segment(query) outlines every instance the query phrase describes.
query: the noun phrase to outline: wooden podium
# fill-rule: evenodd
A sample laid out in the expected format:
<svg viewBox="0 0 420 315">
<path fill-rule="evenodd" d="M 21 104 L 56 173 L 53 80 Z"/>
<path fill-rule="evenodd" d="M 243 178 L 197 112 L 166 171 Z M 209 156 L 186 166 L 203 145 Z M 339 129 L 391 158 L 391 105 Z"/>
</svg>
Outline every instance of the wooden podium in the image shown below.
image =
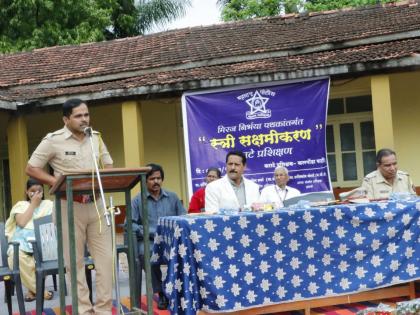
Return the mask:
<svg viewBox="0 0 420 315">
<path fill-rule="evenodd" d="M 64 280 L 65 274 L 64 265 L 63 250 L 63 240 L 61 200 L 64 196 L 67 202 L 70 261 L 71 285 L 72 307 L 72 314 L 78 315 L 78 298 L 76 272 L 76 257 L 74 223 L 73 200 L 73 195 L 99 193 L 99 185 L 94 171 L 90 170 L 72 170 L 67 173 L 59 177 L 55 185 L 50 189 L 50 193 L 55 195 L 58 252 L 60 311 L 60 315 L 65 315 L 65 293 Z M 146 196 L 146 174 L 150 171 L 151 167 L 144 167 L 132 169 L 105 169 L 100 171 L 102 187 L 104 192 L 125 192 L 126 214 L 126 218 L 131 218 L 131 190 L 137 183 L 141 182 L 142 214 L 144 231 L 145 235 L 149 235 L 149 229 L 148 214 Z M 135 261 L 133 246 L 137 246 L 133 237 L 131 220 L 126 220 L 127 224 L 128 246 L 129 285 L 130 291 L 131 309 L 135 311 L 139 310 L 139 286 L 142 284 L 137 283 L 136 272 L 143 272 L 138 270 Z M 148 311 L 147 314 L 153 315 L 152 303 L 153 291 L 151 287 L 150 246 L 150 242 L 148 236 L 144 240 L 144 258 L 146 263 L 144 265 L 146 276 L 146 284 Z"/>
</svg>

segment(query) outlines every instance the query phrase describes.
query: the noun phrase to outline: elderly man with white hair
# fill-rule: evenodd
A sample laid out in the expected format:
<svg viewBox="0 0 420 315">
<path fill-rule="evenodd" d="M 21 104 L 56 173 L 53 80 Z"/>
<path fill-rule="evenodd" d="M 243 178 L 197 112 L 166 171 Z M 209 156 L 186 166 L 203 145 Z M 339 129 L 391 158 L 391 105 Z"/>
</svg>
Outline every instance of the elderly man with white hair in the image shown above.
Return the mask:
<svg viewBox="0 0 420 315">
<path fill-rule="evenodd" d="M 284 207 L 283 201 L 300 195 L 300 191 L 287 185 L 287 183 L 289 180 L 288 169 L 283 166 L 277 166 L 274 171 L 274 176 L 275 184 L 264 187 L 261 193 L 259 201 L 263 203 L 274 203 L 276 209 Z"/>
</svg>

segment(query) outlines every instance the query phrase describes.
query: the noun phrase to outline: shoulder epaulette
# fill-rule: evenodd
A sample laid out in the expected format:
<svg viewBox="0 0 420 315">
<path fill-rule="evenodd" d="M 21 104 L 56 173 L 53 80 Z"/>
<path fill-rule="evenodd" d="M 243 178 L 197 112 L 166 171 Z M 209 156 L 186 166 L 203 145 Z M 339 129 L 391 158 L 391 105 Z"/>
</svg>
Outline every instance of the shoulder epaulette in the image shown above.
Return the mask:
<svg viewBox="0 0 420 315">
<path fill-rule="evenodd" d="M 55 131 L 47 134 L 43 139 L 49 139 L 57 135 L 60 135 L 64 133 L 64 130 L 62 129 Z"/>
<path fill-rule="evenodd" d="M 364 177 L 364 181 L 369 181 L 375 177 L 376 177 L 376 173 L 377 175 L 376 171 L 374 171 L 368 174 Z"/>
</svg>

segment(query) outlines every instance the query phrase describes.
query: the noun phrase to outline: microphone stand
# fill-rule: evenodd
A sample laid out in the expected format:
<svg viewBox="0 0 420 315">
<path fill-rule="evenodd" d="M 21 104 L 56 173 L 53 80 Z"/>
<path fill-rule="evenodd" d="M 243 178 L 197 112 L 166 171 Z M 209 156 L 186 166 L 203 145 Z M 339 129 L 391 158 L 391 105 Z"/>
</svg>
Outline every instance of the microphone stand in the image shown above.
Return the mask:
<svg viewBox="0 0 420 315">
<path fill-rule="evenodd" d="M 119 278 L 119 270 L 117 253 L 116 236 L 115 238 L 116 232 L 115 218 L 114 214 L 118 215 L 119 214 L 121 213 L 119 208 L 116 208 L 117 211 L 114 211 L 113 200 L 111 195 L 110 200 L 110 208 L 113 212 L 111 218 L 111 231 L 112 235 L 111 239 L 112 245 L 114 270 L 113 271 L 115 282 L 115 290 L 116 300 L 117 314 L 121 314 L 120 290 L 119 282 L 118 280 Z"/>
<path fill-rule="evenodd" d="M 85 135 L 89 137 L 94 165 L 98 183 L 100 193 L 102 202 L 104 207 L 104 215 L 106 220 L 107 226 L 111 226 L 111 240 L 113 256 L 113 263 L 114 267 L 113 273 L 115 281 L 115 291 L 117 303 L 117 314 L 121 314 L 120 293 L 118 278 L 118 267 L 117 263 L 116 240 L 115 235 L 116 231 L 114 213 L 112 216 L 112 221 L 110 217 L 110 212 L 106 204 L 102 183 L 99 170 L 98 164 L 96 159 L 94 147 L 91 127 L 86 127 L 83 131 Z M 110 208 L 113 209 L 113 204 L 112 197 L 110 197 Z M 119 208 L 116 214 L 120 213 Z"/>
</svg>

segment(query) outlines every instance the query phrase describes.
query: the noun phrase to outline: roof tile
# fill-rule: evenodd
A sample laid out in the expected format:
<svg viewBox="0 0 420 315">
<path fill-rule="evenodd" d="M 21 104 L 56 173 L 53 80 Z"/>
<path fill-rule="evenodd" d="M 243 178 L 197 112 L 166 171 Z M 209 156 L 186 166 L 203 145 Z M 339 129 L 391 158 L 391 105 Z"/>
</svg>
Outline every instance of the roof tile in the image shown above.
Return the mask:
<svg viewBox="0 0 420 315">
<path fill-rule="evenodd" d="M 0 56 L 0 87 L 57 82 L 85 78 L 185 64 L 208 60 L 221 59 L 233 56 L 240 56 L 279 51 L 287 51 L 329 44 L 340 44 L 347 41 L 411 31 L 420 29 L 420 8 L 417 1 L 410 1 L 391 6 L 380 7 L 376 6 L 361 10 L 343 10 L 308 16 L 295 15 L 289 18 L 279 16 L 214 25 L 206 27 L 195 27 L 105 42 L 91 43 L 75 46 L 48 47 L 31 52 Z"/>
<path fill-rule="evenodd" d="M 265 18 L 219 24 L 206 27 L 195 27 L 105 42 L 83 44 L 76 46 L 59 46 L 40 49 L 30 52 L 7 55 L 0 55 L 0 100 L 28 102 L 66 95 L 107 91 L 122 95 L 129 89 L 146 89 L 158 86 L 168 89 L 181 90 L 187 82 L 206 80 L 222 80 L 226 78 L 256 75 L 273 75 L 277 73 L 288 73 L 340 66 L 349 66 L 363 64 L 367 67 L 395 59 L 413 56 L 420 53 L 420 8 L 418 0 L 401 2 L 396 5 L 374 6 L 362 9 L 346 10 Z"/>
<path fill-rule="evenodd" d="M 293 71 L 300 71 L 337 66 L 344 64 L 350 66 L 354 64 L 386 62 L 387 60 L 406 57 L 415 54 L 420 54 L 420 38 L 410 40 L 398 41 L 325 52 L 301 55 L 262 59 L 215 66 L 199 67 L 194 69 L 159 72 L 125 79 L 87 85 L 83 85 L 63 88 L 39 89 L 27 89 L 9 90 L 6 95 L 8 99 L 20 100 L 25 99 L 42 99 L 64 95 L 71 95 L 81 93 L 95 93 L 105 91 L 114 91 L 130 89 L 141 87 L 151 87 L 155 85 L 174 85 L 193 80 L 203 80 L 222 79 L 228 77 L 233 77 L 268 74 Z"/>
</svg>

